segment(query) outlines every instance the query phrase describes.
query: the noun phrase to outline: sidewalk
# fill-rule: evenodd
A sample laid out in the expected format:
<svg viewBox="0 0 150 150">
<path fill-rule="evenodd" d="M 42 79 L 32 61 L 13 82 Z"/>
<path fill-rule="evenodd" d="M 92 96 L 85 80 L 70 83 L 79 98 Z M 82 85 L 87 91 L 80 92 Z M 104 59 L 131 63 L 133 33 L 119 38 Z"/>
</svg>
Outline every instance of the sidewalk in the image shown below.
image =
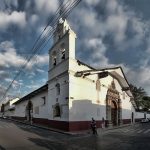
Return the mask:
<svg viewBox="0 0 150 150">
<path fill-rule="evenodd" d="M 61 130 L 48 127 L 38 124 L 32 123 L 31 125 L 31 123 L 26 121 L 22 121 L 10 118 L 5 118 L 8 120 L 12 120 L 10 121 L 16 122 L 21 124 L 25 124 L 26 125 L 35 127 L 47 130 L 54 132 L 61 133 L 62 134 L 66 134 L 71 135 L 74 133 L 66 132 Z"/>
<path fill-rule="evenodd" d="M 32 123 L 32 124 L 28 122 L 24 121 L 14 120 L 16 119 L 6 118 L 9 120 L 19 123 L 25 124 L 31 126 L 32 126 L 43 129 L 48 130 L 50 131 L 59 133 L 69 135 L 87 135 L 92 133 L 91 130 L 78 131 L 72 132 L 68 132 L 52 128 L 48 127 L 38 124 Z M 112 130 L 125 127 L 130 126 L 135 124 L 126 124 L 122 125 L 113 127 L 105 128 L 98 128 L 97 130 L 99 134 L 106 132 L 104 131 Z"/>
<path fill-rule="evenodd" d="M 135 124 L 123 124 L 119 126 L 113 126 L 115 127 L 111 126 L 113 127 L 102 128 L 98 128 L 97 131 L 99 134 L 100 134 L 107 131 L 112 130 L 113 130 L 126 127 L 131 126 L 136 124 L 138 123 L 133 123 Z"/>
</svg>

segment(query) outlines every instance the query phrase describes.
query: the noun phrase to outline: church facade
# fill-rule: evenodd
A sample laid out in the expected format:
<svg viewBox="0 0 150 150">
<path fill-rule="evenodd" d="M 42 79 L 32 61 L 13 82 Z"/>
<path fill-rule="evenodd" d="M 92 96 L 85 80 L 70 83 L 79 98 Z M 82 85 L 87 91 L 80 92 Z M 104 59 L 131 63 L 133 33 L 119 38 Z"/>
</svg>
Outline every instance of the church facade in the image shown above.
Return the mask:
<svg viewBox="0 0 150 150">
<path fill-rule="evenodd" d="M 49 66 L 48 79 L 47 84 L 36 90 L 30 93 L 16 102 L 14 111 L 12 117 L 16 119 L 26 120 L 42 124 L 54 128 L 67 131 L 74 131 L 85 130 L 90 128 L 90 124 L 91 118 L 95 119 L 98 127 L 102 127 L 103 124 L 107 127 L 112 126 L 118 126 L 122 124 L 130 123 L 134 123 L 134 122 L 144 118 L 144 113 L 136 112 L 136 105 L 133 98 L 132 94 L 129 88 L 129 84 L 127 80 L 121 67 L 106 68 L 100 69 L 96 69 L 76 59 L 75 56 L 76 34 L 70 27 L 66 20 L 60 19 L 57 25 L 56 31 L 54 33 L 54 43 L 52 47 L 49 52 Z"/>
</svg>

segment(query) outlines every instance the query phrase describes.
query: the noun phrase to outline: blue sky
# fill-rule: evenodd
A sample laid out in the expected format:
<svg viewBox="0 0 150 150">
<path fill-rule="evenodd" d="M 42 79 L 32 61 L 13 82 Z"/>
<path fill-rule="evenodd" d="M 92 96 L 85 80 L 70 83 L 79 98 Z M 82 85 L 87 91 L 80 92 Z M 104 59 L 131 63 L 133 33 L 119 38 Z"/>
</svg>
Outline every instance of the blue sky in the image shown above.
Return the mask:
<svg viewBox="0 0 150 150">
<path fill-rule="evenodd" d="M 150 5 L 150 0 L 83 0 L 73 11 L 68 18 L 68 22 L 70 23 L 71 27 L 77 34 L 76 53 L 76 58 L 94 67 L 99 68 L 117 66 L 122 66 L 129 82 L 130 83 L 143 87 L 150 96 L 150 61 L 149 57 L 150 51 L 150 27 L 149 29 L 150 21 L 149 17 L 150 11 L 149 7 Z M 25 58 L 31 55 L 31 49 L 37 37 L 45 27 L 48 18 L 54 15 L 55 12 L 59 5 L 59 0 L 1 0 L 0 3 L 0 73 L 0 94 L 2 95 L 19 69 L 25 62 Z M 7 96 L 18 95 L 22 96 L 46 83 L 48 75 L 47 72 L 49 59 L 48 52 L 52 44 L 51 40 L 37 57 L 34 57 L 32 61 L 14 83 Z"/>
</svg>

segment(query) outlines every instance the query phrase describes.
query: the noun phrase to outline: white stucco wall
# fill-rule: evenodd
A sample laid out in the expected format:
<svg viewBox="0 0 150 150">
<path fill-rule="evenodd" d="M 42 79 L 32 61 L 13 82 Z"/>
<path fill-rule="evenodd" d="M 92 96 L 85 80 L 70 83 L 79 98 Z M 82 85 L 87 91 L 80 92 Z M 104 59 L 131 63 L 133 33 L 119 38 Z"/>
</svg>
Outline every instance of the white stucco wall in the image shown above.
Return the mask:
<svg viewBox="0 0 150 150">
<path fill-rule="evenodd" d="M 142 112 L 135 112 L 135 118 L 140 119 L 140 118 L 144 118 L 144 113 Z"/>
<path fill-rule="evenodd" d="M 68 106 L 69 90 L 69 78 L 67 73 L 65 74 L 63 74 L 63 75 L 56 78 L 49 82 L 48 91 L 49 96 L 48 105 L 48 115 L 49 113 L 48 119 L 53 120 L 68 121 L 68 115 L 69 117 L 68 110 Z M 58 103 L 59 103 L 59 104 L 61 111 L 61 117 L 54 117 L 53 109 L 55 104 Z M 58 95 L 57 96 L 56 85 L 58 82 L 60 85 L 60 94 Z"/>
<path fill-rule="evenodd" d="M 25 101 L 20 103 L 16 105 L 15 106 L 15 111 L 14 116 L 19 117 L 25 117 L 25 110 L 27 103 L 27 101 Z"/>
<path fill-rule="evenodd" d="M 81 78 L 77 78 L 72 75 L 70 75 L 69 93 L 70 97 L 69 102 L 69 120 L 72 121 L 78 121 L 91 120 L 92 117 L 96 117 L 95 119 L 98 117 L 100 117 L 100 112 L 99 112 L 97 116 L 97 110 L 100 111 L 100 106 L 96 101 L 97 101 L 97 93 L 95 89 L 95 83 L 89 80 L 88 80 Z"/>
<path fill-rule="evenodd" d="M 76 60 L 71 59 L 70 62 L 69 67 L 70 71 L 69 78 L 70 82 L 69 89 L 69 94 L 72 99 L 69 100 L 69 120 L 72 121 L 80 121 L 89 120 L 93 117 L 98 120 L 101 120 L 103 116 L 106 120 L 106 96 L 108 88 L 113 80 L 113 77 L 109 76 L 105 78 L 100 79 L 101 87 L 101 89 L 99 93 L 99 95 L 96 89 L 96 84 L 97 76 L 95 75 L 91 75 L 84 78 L 82 77 L 75 77 L 75 72 L 80 71 L 86 70 L 90 70 L 90 68 L 84 65 L 80 64 L 78 64 Z M 114 79 L 115 85 L 117 90 L 118 90 L 122 104 L 122 119 L 131 119 L 131 115 L 134 110 L 130 101 L 130 97 L 125 92 L 125 98 L 123 98 L 123 93 L 122 88 L 117 79 Z M 114 70 L 123 77 L 123 75 L 120 69 L 118 69 Z M 99 97 L 100 103 L 97 103 L 98 95 L 100 96 Z"/>
<path fill-rule="evenodd" d="M 38 93 L 38 94 L 31 98 L 30 98 L 31 103 L 32 101 L 33 107 L 33 117 L 36 118 L 48 118 L 48 92 L 46 91 L 45 91 Z M 29 98 L 28 100 L 26 100 L 17 104 L 15 107 L 15 112 L 14 116 L 21 117 L 25 117 L 26 113 L 26 107 L 28 103 Z M 36 115 L 35 110 L 38 106 L 39 108 L 39 113 L 37 114 Z M 43 98 L 41 97 L 45 97 L 45 102 L 46 102 L 44 106 L 43 102 Z"/>
</svg>

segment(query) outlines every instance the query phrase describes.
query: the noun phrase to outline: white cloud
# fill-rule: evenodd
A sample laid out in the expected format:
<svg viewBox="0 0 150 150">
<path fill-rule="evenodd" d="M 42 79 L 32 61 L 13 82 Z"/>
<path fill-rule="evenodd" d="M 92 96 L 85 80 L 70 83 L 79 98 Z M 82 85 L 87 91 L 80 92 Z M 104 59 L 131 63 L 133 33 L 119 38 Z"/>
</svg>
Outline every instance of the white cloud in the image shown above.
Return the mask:
<svg viewBox="0 0 150 150">
<path fill-rule="evenodd" d="M 33 83 L 35 84 L 26 85 L 26 87 L 29 91 L 30 90 L 31 93 L 31 89 L 33 91 L 37 89 L 41 86 L 41 84 L 37 84 Z"/>
<path fill-rule="evenodd" d="M 150 76 L 149 78 L 150 70 L 149 60 L 150 48 L 150 34 L 149 30 L 150 20 L 144 20 L 141 15 L 138 14 L 132 9 L 124 3 L 120 1 L 116 0 L 104 0 L 106 1 L 97 0 L 94 2 L 97 6 L 97 8 L 100 7 L 99 10 L 93 9 L 93 4 L 92 6 L 93 1 L 87 0 L 83 1 L 89 6 L 83 5 L 77 7 L 73 14 L 71 19 L 72 27 L 76 31 L 78 31 L 80 40 L 78 44 L 82 46 L 82 55 L 80 49 L 80 47 L 78 52 L 80 57 L 87 55 L 86 62 L 92 66 L 100 68 L 101 67 L 122 66 L 129 80 L 129 84 L 131 82 L 137 86 L 141 86 L 146 89 L 146 91 L 150 93 Z M 112 54 L 114 50 L 115 51 L 123 51 L 119 53 L 124 53 L 124 51 L 128 50 L 135 60 L 139 52 L 135 53 L 132 52 L 132 49 L 139 49 L 142 45 L 144 40 L 148 43 L 145 45 L 147 52 L 140 53 L 141 57 L 138 56 L 139 60 L 137 60 L 137 64 L 130 64 L 131 61 L 127 62 L 124 62 L 116 64 L 110 63 L 111 58 L 106 56 L 106 52 L 111 51 Z M 110 39 L 114 49 L 112 49 L 110 43 L 107 43 L 106 39 Z M 138 66 L 138 68 L 134 68 L 133 65 Z"/>
<path fill-rule="evenodd" d="M 36 71 L 40 73 L 45 73 L 45 70 L 37 68 Z"/>
<path fill-rule="evenodd" d="M 116 43 L 121 42 L 125 39 L 126 35 L 125 37 L 125 33 L 127 25 L 127 20 L 126 16 L 120 15 L 112 15 L 108 17 L 106 23 L 107 31 L 106 31 L 107 33 L 106 34 L 111 32 L 114 36 L 116 38 L 114 39 Z"/>
<path fill-rule="evenodd" d="M 119 8 L 120 9 L 116 0 L 109 0 L 109 2 L 107 2 L 106 8 L 109 14 L 112 13 L 116 12 Z"/>
<path fill-rule="evenodd" d="M 40 26 L 37 28 L 37 33 L 40 34 L 42 33 L 41 39 L 45 39 L 51 35 L 53 30 L 54 29 L 50 26 L 47 26 L 45 30 L 45 25 L 43 26 L 44 25 Z M 43 33 L 43 31 L 44 31 L 44 32 Z"/>
<path fill-rule="evenodd" d="M 37 11 L 41 13 L 43 13 L 44 10 L 44 13 L 51 13 L 55 12 L 59 5 L 59 1 L 57 0 L 37 0 L 39 1 L 35 0 L 34 0 L 36 7 Z"/>
<path fill-rule="evenodd" d="M 31 17 L 29 18 L 29 22 L 31 26 L 35 26 L 35 25 L 39 19 L 39 16 L 35 14 L 31 15 Z"/>
<path fill-rule="evenodd" d="M 17 8 L 18 6 L 18 0 L 12 0 L 14 1 L 10 0 L 5 0 L 5 5 L 10 8 L 12 6 Z"/>
<path fill-rule="evenodd" d="M 99 3 L 101 1 L 99 0 L 85 0 L 85 2 L 89 5 L 95 5 Z"/>
<path fill-rule="evenodd" d="M 150 82 L 150 67 L 145 68 L 141 69 L 138 76 L 139 80 L 139 81 L 141 84 L 142 85 L 149 83 L 150 86 L 149 80 Z"/>
<path fill-rule="evenodd" d="M 24 26 L 25 28 L 26 22 L 26 13 L 24 12 L 20 12 L 14 11 L 10 13 L 8 13 L 0 12 L 0 19 L 1 17 L 0 22 L 0 29 L 6 29 L 8 26 L 13 24 L 18 26 L 19 27 L 23 28 Z"/>
<path fill-rule="evenodd" d="M 84 33 L 82 37 L 87 36 L 96 37 L 100 35 L 103 40 L 106 36 L 111 36 L 111 39 L 113 43 L 117 48 L 115 50 L 123 51 L 127 48 L 140 46 L 143 42 L 142 38 L 143 38 L 147 28 L 149 28 L 149 24 L 145 21 L 132 10 L 123 3 L 117 0 L 107 0 L 104 2 L 102 4 L 100 0 L 98 4 L 98 5 L 102 6 L 100 7 L 101 11 L 96 10 L 92 9 L 92 5 L 91 8 L 90 12 L 88 7 L 79 7 L 80 10 L 75 11 L 72 22 L 73 25 L 79 32 L 82 28 L 82 32 L 84 29 Z M 132 33 L 132 39 L 129 39 L 129 35 L 127 33 L 128 28 L 129 29 L 130 29 Z M 78 18 L 74 16 L 79 16 Z"/>
<path fill-rule="evenodd" d="M 13 43 L 9 41 L 5 41 L 1 43 L 0 44 L 0 51 L 3 51 L 0 54 L 0 66 L 7 67 L 18 67 L 16 68 L 23 66 L 27 63 L 27 60 L 23 57 L 17 54 L 16 50 Z M 31 69 L 34 65 L 38 65 L 42 66 L 43 65 L 48 64 L 49 59 L 48 55 L 37 55 L 35 60 L 35 56 L 27 65 L 28 66 L 26 67 Z"/>
<path fill-rule="evenodd" d="M 31 68 L 35 65 L 41 66 L 45 65 L 49 63 L 49 56 L 47 55 L 36 55 L 36 56 L 32 58 L 32 60 L 28 63 L 26 68 L 29 69 L 33 69 Z"/>
<path fill-rule="evenodd" d="M 5 41 L 1 43 L 0 46 L 0 50 L 4 52 L 1 52 L 0 55 L 0 66 L 9 67 L 9 66 L 20 67 L 18 66 L 23 65 L 25 60 L 20 56 L 17 55 L 16 50 L 14 47 L 13 43 L 9 41 Z"/>
<path fill-rule="evenodd" d="M 88 39 L 84 42 L 86 43 L 86 48 L 87 46 L 89 50 L 90 48 L 90 58 L 88 62 L 94 67 L 98 68 L 114 66 L 114 65 L 109 63 L 109 59 L 105 56 L 106 50 L 107 49 L 104 43 L 103 43 L 101 38 L 90 38 L 92 39 Z"/>
<path fill-rule="evenodd" d="M 0 10 L 8 11 L 13 7 L 17 8 L 18 6 L 18 0 L 3 0 L 5 1 L 1 0 L 0 3 Z"/>
<path fill-rule="evenodd" d="M 2 70 L 0 70 L 0 77 L 7 77 L 9 75 L 6 71 Z"/>
<path fill-rule="evenodd" d="M 46 64 L 48 64 L 49 60 L 49 58 L 48 54 L 46 55 L 40 55 L 42 56 L 38 55 L 37 56 L 37 64 L 41 65 Z"/>
</svg>

